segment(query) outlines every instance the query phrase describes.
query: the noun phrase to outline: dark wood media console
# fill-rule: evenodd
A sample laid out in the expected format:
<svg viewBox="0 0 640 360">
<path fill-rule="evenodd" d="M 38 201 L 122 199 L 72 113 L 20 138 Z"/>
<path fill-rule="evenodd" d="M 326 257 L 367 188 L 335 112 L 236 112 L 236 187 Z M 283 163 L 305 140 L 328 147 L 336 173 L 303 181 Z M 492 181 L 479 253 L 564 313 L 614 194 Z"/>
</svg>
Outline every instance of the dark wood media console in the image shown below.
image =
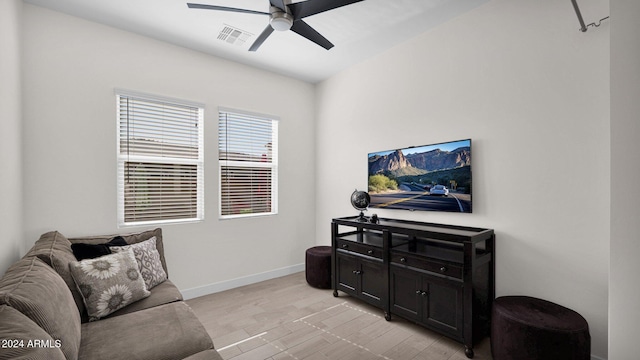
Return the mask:
<svg viewBox="0 0 640 360">
<path fill-rule="evenodd" d="M 387 320 L 396 315 L 438 332 L 464 344 L 466 357 L 473 358 L 473 344 L 489 334 L 491 308 L 495 293 L 495 265 L 494 261 L 495 235 L 492 229 L 477 228 L 381 218 L 375 223 L 360 221 L 358 216 L 332 219 L 332 283 L 333 293 L 337 298 L 339 290 L 382 309 Z"/>
</svg>

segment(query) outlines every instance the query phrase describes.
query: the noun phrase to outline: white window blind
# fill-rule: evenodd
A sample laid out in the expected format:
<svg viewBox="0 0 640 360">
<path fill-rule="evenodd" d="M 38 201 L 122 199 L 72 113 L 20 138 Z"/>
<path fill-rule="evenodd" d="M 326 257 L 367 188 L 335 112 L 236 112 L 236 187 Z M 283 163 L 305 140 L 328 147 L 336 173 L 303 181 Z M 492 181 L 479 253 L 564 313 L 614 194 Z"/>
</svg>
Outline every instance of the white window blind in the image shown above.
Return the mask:
<svg viewBox="0 0 640 360">
<path fill-rule="evenodd" d="M 168 222 L 202 220 L 204 213 L 203 198 L 203 106 L 181 101 L 118 91 L 117 95 L 118 127 L 118 225 L 135 225 Z"/>
<path fill-rule="evenodd" d="M 220 218 L 227 218 L 273 214 L 277 214 L 277 206 L 278 120 L 265 116 L 225 110 L 220 109 L 219 114 L 219 158 L 220 180 Z"/>
</svg>

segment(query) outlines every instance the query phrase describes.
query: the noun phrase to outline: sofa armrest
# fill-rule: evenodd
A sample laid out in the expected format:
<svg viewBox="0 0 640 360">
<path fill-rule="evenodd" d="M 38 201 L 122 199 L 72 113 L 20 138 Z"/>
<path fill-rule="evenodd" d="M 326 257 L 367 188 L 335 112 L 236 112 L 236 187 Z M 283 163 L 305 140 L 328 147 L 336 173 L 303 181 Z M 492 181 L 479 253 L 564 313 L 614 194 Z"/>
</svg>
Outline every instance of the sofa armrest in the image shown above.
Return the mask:
<svg viewBox="0 0 640 360">
<path fill-rule="evenodd" d="M 64 360 L 66 359 L 60 348 L 55 346 L 61 343 L 59 339 L 57 343 L 48 333 L 29 318 L 15 309 L 6 305 L 0 305 L 0 339 L 5 341 L 0 349 L 0 359 L 13 359 Z M 38 341 L 38 346 L 33 346 L 34 340 Z M 47 344 L 47 346 L 41 345 L 39 344 Z"/>
</svg>

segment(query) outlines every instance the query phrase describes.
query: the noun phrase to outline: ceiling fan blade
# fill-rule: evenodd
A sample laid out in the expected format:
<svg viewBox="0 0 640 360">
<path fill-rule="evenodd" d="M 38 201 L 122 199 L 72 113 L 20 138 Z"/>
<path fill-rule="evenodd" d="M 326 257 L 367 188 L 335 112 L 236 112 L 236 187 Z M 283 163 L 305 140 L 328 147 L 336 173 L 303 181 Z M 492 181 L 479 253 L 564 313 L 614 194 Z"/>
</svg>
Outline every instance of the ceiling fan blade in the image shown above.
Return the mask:
<svg viewBox="0 0 640 360">
<path fill-rule="evenodd" d="M 270 15 L 269 13 L 251 10 L 234 8 L 220 6 L 200 4 L 188 3 L 187 4 L 188 7 L 194 9 L 200 9 L 215 10 L 233 12 L 244 13 L 264 15 Z"/>
<path fill-rule="evenodd" d="M 254 42 L 249 49 L 249 51 L 256 51 L 269 36 L 275 30 L 270 26 L 272 25 L 267 25 L 267 26 Z"/>
<path fill-rule="evenodd" d="M 296 20 L 291 28 L 291 30 L 298 34 L 319 45 L 327 50 L 331 49 L 334 45 L 328 40 L 314 29 L 302 20 Z"/>
<path fill-rule="evenodd" d="M 285 7 L 284 0 L 270 0 L 271 5 L 280 9 L 284 11 L 285 11 Z"/>
<path fill-rule="evenodd" d="M 309 0 L 306 1 L 290 4 L 288 6 L 295 20 L 298 20 L 302 18 L 337 8 L 359 2 L 364 0 Z"/>
</svg>

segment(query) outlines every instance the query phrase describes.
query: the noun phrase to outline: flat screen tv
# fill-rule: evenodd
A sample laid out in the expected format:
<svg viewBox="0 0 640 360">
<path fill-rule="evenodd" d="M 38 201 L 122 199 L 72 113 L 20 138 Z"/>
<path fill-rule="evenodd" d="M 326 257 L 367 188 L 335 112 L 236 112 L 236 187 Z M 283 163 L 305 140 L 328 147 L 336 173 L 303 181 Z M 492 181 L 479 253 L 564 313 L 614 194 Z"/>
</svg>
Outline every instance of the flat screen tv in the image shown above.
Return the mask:
<svg viewBox="0 0 640 360">
<path fill-rule="evenodd" d="M 370 208 L 401 209 L 415 211 L 436 211 L 472 213 L 472 205 L 471 139 L 462 140 L 376 152 L 368 154 L 368 192 L 371 199 Z"/>
</svg>

